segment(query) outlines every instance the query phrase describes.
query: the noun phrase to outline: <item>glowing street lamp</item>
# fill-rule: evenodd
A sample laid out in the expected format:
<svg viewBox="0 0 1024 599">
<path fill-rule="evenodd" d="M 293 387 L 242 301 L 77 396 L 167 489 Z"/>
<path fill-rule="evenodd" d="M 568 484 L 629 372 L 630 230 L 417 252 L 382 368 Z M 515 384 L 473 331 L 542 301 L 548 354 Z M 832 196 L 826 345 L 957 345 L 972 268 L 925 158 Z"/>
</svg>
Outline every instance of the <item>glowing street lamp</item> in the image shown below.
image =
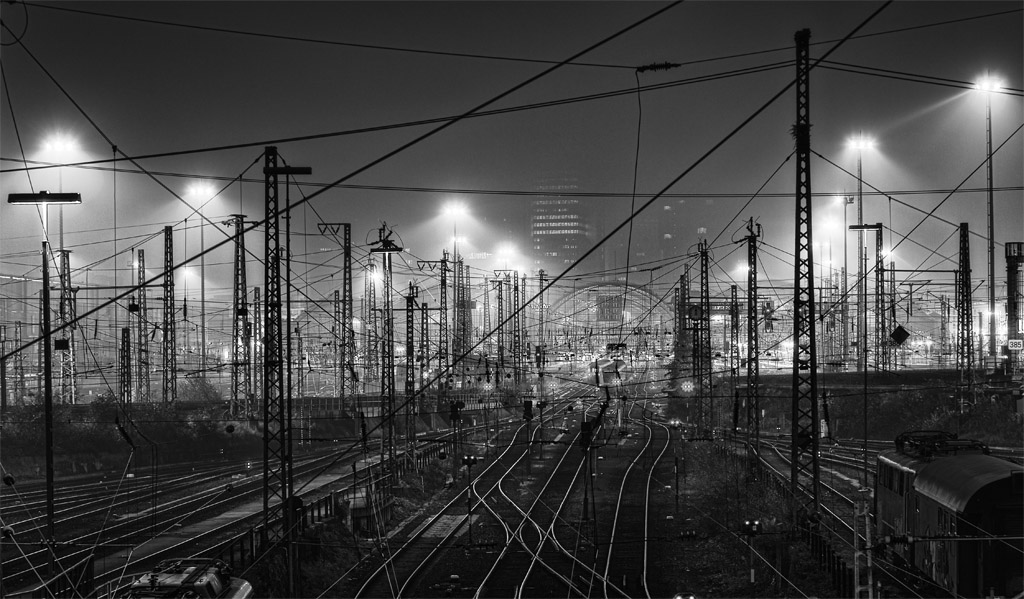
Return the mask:
<svg viewBox="0 0 1024 599">
<path fill-rule="evenodd" d="M 49 257 L 48 242 L 44 239 L 42 243 L 42 283 L 41 298 L 43 307 L 42 312 L 43 372 L 43 387 L 45 446 L 46 507 L 47 545 L 54 542 L 54 476 L 53 429 L 52 359 L 50 334 Z M 81 204 L 81 196 L 77 193 L 63 193 L 53 194 L 44 191 L 37 193 L 13 193 L 8 195 L 8 204 L 30 204 L 43 205 L 45 209 L 50 204 Z M 54 570 L 53 553 L 51 546 L 49 570 L 51 576 Z"/>
<path fill-rule="evenodd" d="M 857 150 L 858 155 L 857 162 L 857 216 L 858 238 L 858 267 L 857 272 L 859 320 L 862 327 L 866 327 L 867 322 L 865 309 L 866 295 L 866 285 L 864 267 L 865 258 L 863 228 L 863 187 L 862 166 L 863 150 L 875 148 L 875 141 L 861 132 L 858 136 L 851 138 L 848 142 L 848 147 Z M 867 371 L 867 350 L 866 345 L 859 347 L 860 361 L 860 367 Z"/>
<path fill-rule="evenodd" d="M 977 82 L 977 89 L 985 94 L 986 102 L 987 184 L 987 225 L 988 291 L 989 333 L 988 355 L 993 362 L 996 356 L 995 295 L 994 223 L 993 196 L 992 129 L 991 104 L 992 94 L 1002 89 L 1002 82 L 998 79 L 987 75 Z"/>
<path fill-rule="evenodd" d="M 200 371 L 206 375 L 207 371 L 206 349 L 207 345 L 207 335 L 205 303 L 206 294 L 205 289 L 205 241 L 204 237 L 205 225 L 205 219 L 203 215 L 203 208 L 214 195 L 214 189 L 209 183 L 191 183 L 187 190 L 187 196 L 193 198 L 199 202 L 198 209 L 200 217 L 199 227 L 200 231 L 200 324 Z"/>
</svg>

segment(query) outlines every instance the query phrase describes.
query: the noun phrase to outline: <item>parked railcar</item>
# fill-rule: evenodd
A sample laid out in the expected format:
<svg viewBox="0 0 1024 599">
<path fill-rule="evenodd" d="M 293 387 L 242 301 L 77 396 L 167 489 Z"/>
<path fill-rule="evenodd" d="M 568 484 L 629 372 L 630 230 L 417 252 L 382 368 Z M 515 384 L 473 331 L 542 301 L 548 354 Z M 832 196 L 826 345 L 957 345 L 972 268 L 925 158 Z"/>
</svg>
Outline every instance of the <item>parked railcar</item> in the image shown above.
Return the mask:
<svg viewBox="0 0 1024 599">
<path fill-rule="evenodd" d="M 990 455 L 988 447 L 979 441 L 957 439 L 955 435 L 939 431 L 912 431 L 897 436 L 894 449 L 878 454 L 874 503 L 875 525 L 881 556 L 910 570 L 955 597 L 1018 596 L 1024 589 L 1024 467 Z"/>
<path fill-rule="evenodd" d="M 141 575 L 126 591 L 122 596 L 130 599 L 171 598 L 247 599 L 253 596 L 253 588 L 247 580 L 230 576 L 230 566 L 219 560 L 209 559 L 162 560 L 151 572 Z"/>
</svg>

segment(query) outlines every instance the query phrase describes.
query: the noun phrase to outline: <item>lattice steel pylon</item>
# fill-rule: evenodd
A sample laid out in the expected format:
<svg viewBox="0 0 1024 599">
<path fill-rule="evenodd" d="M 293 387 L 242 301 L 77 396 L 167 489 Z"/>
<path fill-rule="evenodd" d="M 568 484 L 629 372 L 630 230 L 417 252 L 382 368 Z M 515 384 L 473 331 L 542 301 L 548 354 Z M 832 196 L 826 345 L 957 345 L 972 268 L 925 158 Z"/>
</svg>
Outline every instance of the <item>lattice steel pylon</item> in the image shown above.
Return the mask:
<svg viewBox="0 0 1024 599">
<path fill-rule="evenodd" d="M 261 416 L 260 405 L 258 398 L 262 398 L 263 388 L 263 331 L 262 304 L 260 288 L 257 286 L 252 289 L 252 312 L 251 316 L 252 336 L 256 341 L 252 345 L 251 361 L 252 365 L 251 372 L 252 392 L 247 405 L 247 417 L 254 418 Z"/>
<path fill-rule="evenodd" d="M 747 310 L 747 420 L 749 433 L 755 454 L 759 454 L 760 444 L 760 420 L 759 373 L 759 336 L 757 323 L 758 319 L 758 278 L 757 255 L 757 241 L 761 234 L 761 228 L 759 224 L 755 226 L 751 218 L 747 226 L 748 235 L 746 236 L 748 265 L 747 294 L 746 306 Z"/>
<path fill-rule="evenodd" d="M 410 281 L 408 285 L 408 292 L 405 298 L 406 302 L 405 360 L 406 372 L 404 393 L 406 410 L 405 428 L 406 438 L 409 442 L 415 438 L 415 402 L 410 400 L 416 392 L 415 359 L 415 340 L 414 336 L 416 309 L 416 299 L 418 295 L 418 287 Z"/>
<path fill-rule="evenodd" d="M 62 403 L 73 404 L 77 403 L 77 370 L 75 340 L 75 330 L 77 326 L 74 322 L 76 317 L 75 302 L 75 291 L 71 285 L 70 262 L 70 250 L 62 249 L 60 253 L 60 294 L 58 315 L 59 319 L 58 326 L 65 327 L 63 334 L 68 347 L 60 352 L 60 395 Z"/>
<path fill-rule="evenodd" d="M 731 379 L 734 389 L 737 389 L 740 363 L 739 347 L 740 312 L 738 300 L 738 289 L 737 285 L 730 285 L 730 335 L 729 362 Z"/>
<path fill-rule="evenodd" d="M 876 357 L 876 370 L 888 371 L 891 365 L 889 357 L 888 316 L 886 306 L 886 271 L 882 255 L 883 241 L 882 229 L 880 227 L 875 234 L 876 250 L 875 281 L 875 309 L 876 315 L 875 319 L 876 339 L 875 345 Z"/>
<path fill-rule="evenodd" d="M 289 281 L 282 282 L 281 265 L 286 249 L 281 244 L 278 177 L 310 173 L 311 169 L 307 167 L 278 166 L 277 147 L 267 146 L 264 153 L 265 211 L 265 275 L 266 307 L 264 315 L 263 407 L 264 441 L 263 485 L 263 533 L 265 542 L 282 545 L 286 553 L 286 571 L 288 596 L 295 596 L 296 576 L 294 558 L 295 512 L 293 508 L 292 416 L 290 390 L 286 394 L 284 357 L 282 346 L 286 333 L 283 329 L 282 285 L 290 285 Z"/>
<path fill-rule="evenodd" d="M 964 401 L 963 393 L 965 386 L 969 398 L 973 401 L 974 385 L 974 365 L 972 295 L 970 249 L 970 241 L 968 223 L 959 223 L 959 265 L 956 282 L 957 342 L 956 346 L 957 368 L 960 384 L 960 389 L 958 395 L 958 414 L 962 413 Z"/>
<path fill-rule="evenodd" d="M 175 317 L 174 283 L 173 230 L 172 226 L 164 226 L 164 265 L 162 339 L 162 401 L 166 404 L 176 400 L 176 350 Z"/>
<path fill-rule="evenodd" d="M 469 351 L 473 344 L 472 339 L 472 313 L 470 309 L 470 296 L 471 282 L 469 265 L 460 259 L 460 263 L 463 273 L 461 278 L 460 291 L 460 296 L 458 308 L 459 312 L 460 328 L 462 339 L 461 345 L 457 355 L 461 357 Z M 459 365 L 464 385 L 467 363 L 465 360 L 461 360 Z"/>
<path fill-rule="evenodd" d="M 145 270 L 145 254 L 143 249 L 137 249 L 137 265 L 138 299 L 136 319 L 137 328 L 136 339 L 136 402 L 145 402 L 149 400 L 150 390 L 150 364 L 148 328 L 149 327 L 147 290 L 145 284 L 146 279 Z"/>
<path fill-rule="evenodd" d="M 500 388 L 504 386 L 505 350 L 506 343 L 505 338 L 505 314 L 504 289 L 507 284 L 508 273 L 499 274 L 499 271 L 495 271 L 496 280 L 492 281 L 497 290 L 497 294 L 496 298 L 497 304 L 497 329 L 496 333 L 497 341 L 497 354 L 498 362 L 497 369 L 498 381 L 496 387 Z"/>
<path fill-rule="evenodd" d="M 818 406 L 813 263 L 810 122 L 809 47 L 810 29 L 802 29 L 795 34 L 796 48 L 796 122 L 793 128 L 796 144 L 796 220 L 795 224 L 793 368 L 792 399 L 791 475 L 790 486 L 793 499 L 793 516 L 795 521 L 800 491 L 804 491 L 809 499 L 805 507 L 809 513 L 817 513 L 820 508 L 819 493 L 820 473 L 818 457 Z"/>
<path fill-rule="evenodd" d="M 706 240 L 701 240 L 698 246 L 700 265 L 700 311 L 698 323 L 699 346 L 698 353 L 698 364 L 699 370 L 697 374 L 699 382 L 698 430 L 704 435 L 710 437 L 715 424 L 713 393 L 710 318 L 709 254 Z"/>
<path fill-rule="evenodd" d="M 14 356 L 14 396 L 15 400 L 18 405 L 24 405 L 27 390 L 25 380 L 24 351 L 18 351 Z M 21 348 L 23 336 L 23 321 L 15 321 L 13 344 L 15 348 Z"/>
<path fill-rule="evenodd" d="M 403 250 L 390 239 L 392 232 L 384 225 L 378 230 L 379 240 L 375 243 L 379 246 L 371 248 L 370 253 L 381 255 L 383 276 L 382 293 L 383 298 L 382 313 L 383 334 L 381 344 L 381 389 L 382 405 L 387 410 L 382 415 L 382 423 L 387 425 L 381 429 L 386 432 L 387 440 L 386 444 L 388 464 L 391 472 L 395 473 L 396 456 L 395 449 L 395 379 L 393 294 L 392 255 Z M 382 435 L 382 460 L 385 440 Z"/>
<path fill-rule="evenodd" d="M 341 294 L 340 290 L 334 289 L 332 296 L 332 309 L 334 324 L 332 327 L 333 341 L 335 358 L 335 391 L 339 398 L 344 398 L 344 383 L 346 375 L 344 371 L 344 362 L 345 350 L 343 349 L 344 341 L 343 322 L 341 302 Z"/>
<path fill-rule="evenodd" d="M 1021 276 L 1021 269 L 1024 264 L 1024 242 L 1006 242 L 1005 247 L 1007 294 L 1006 302 L 1007 334 L 1008 340 L 1021 339 L 1021 332 L 1020 319 L 1021 315 L 1020 308 L 1022 299 Z M 1019 375 L 1023 366 L 1022 359 L 1024 351 L 1017 349 L 1008 349 L 1010 356 L 1009 371 L 1011 375 Z"/>
<path fill-rule="evenodd" d="M 440 267 L 440 286 L 439 290 L 440 300 L 438 342 L 438 369 L 442 376 L 438 379 L 439 399 L 443 400 L 448 387 L 448 380 L 452 378 L 454 374 L 449 361 L 448 310 L 448 299 L 447 289 L 448 283 L 447 274 L 449 267 L 448 251 L 443 248 L 441 261 L 417 261 L 418 268 L 422 270 L 426 265 L 432 272 L 435 267 Z M 456 309 L 456 319 L 458 318 Z"/>
<path fill-rule="evenodd" d="M 490 288 L 491 280 L 485 277 L 483 281 L 483 334 L 488 336 L 484 344 L 485 355 L 492 355 L 494 346 L 494 335 L 491 335 L 490 294 Z"/>
<path fill-rule="evenodd" d="M 341 330 L 342 336 L 341 350 L 339 358 L 342 372 L 340 391 L 340 397 L 343 407 L 345 396 L 356 393 L 354 375 L 354 362 L 356 353 L 353 323 L 354 313 L 353 290 L 351 223 L 342 223 L 343 245 L 343 265 L 341 311 Z"/>
<path fill-rule="evenodd" d="M 133 393 L 131 359 L 131 327 L 122 327 L 119 348 L 119 392 L 121 404 L 131 404 Z"/>
<path fill-rule="evenodd" d="M 244 238 L 244 214 L 231 215 L 235 230 L 233 282 L 233 318 L 232 341 L 230 413 L 234 416 L 249 415 L 251 411 L 250 398 L 252 393 L 250 373 L 251 349 L 251 333 L 247 303 L 247 290 L 245 249 Z"/>
<path fill-rule="evenodd" d="M 454 360 L 463 354 L 466 346 L 466 332 L 464 328 L 463 303 L 465 297 L 464 288 L 464 280 L 463 263 L 459 255 L 453 255 L 453 279 L 452 283 L 453 293 L 452 354 L 453 368 L 450 374 L 454 376 Z"/>
<path fill-rule="evenodd" d="M 518 271 L 514 271 L 511 313 L 513 317 L 513 333 L 512 344 L 514 384 L 517 388 L 521 381 L 523 365 L 522 311 L 520 308 L 522 304 L 521 291 L 525 291 L 525 275 L 523 275 L 522 288 L 520 284 L 520 277 Z"/>
<path fill-rule="evenodd" d="M 364 392 L 370 392 L 370 382 L 377 380 L 379 352 L 379 336 L 377 330 L 376 297 L 375 283 L 376 277 L 376 266 L 374 256 L 367 256 L 367 267 L 364 279 L 363 321 L 364 325 L 364 350 L 365 360 L 363 383 Z"/>
</svg>

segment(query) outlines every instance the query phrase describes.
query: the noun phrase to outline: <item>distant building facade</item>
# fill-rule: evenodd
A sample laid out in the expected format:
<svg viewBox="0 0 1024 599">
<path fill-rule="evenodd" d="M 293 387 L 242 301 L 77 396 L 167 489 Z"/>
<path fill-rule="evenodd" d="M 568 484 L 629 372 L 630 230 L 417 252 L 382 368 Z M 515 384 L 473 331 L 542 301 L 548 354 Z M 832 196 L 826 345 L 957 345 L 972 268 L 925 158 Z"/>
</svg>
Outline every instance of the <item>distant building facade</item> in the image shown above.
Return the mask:
<svg viewBox="0 0 1024 599">
<path fill-rule="evenodd" d="M 541 178 L 537 183 L 534 190 L 545 194 L 530 200 L 530 231 L 532 260 L 535 267 L 560 272 L 580 258 L 594 242 L 592 218 L 588 215 L 580 198 L 574 194 L 579 192 L 578 180 L 570 175 L 554 175 Z"/>
</svg>

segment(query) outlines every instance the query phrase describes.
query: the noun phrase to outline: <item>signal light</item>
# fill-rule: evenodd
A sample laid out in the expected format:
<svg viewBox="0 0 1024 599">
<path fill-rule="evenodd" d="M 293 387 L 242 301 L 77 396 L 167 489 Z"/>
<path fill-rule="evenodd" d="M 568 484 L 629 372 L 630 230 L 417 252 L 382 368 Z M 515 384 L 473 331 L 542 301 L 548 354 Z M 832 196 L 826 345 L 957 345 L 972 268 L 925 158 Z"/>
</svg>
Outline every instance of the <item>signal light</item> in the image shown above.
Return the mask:
<svg viewBox="0 0 1024 599">
<path fill-rule="evenodd" d="M 533 413 L 532 408 L 533 404 L 532 400 L 523 400 L 523 418 L 528 421 L 533 420 Z"/>
<path fill-rule="evenodd" d="M 751 535 L 751 536 L 755 535 L 760 534 L 761 530 L 761 525 L 760 521 L 755 519 L 756 520 L 747 520 L 744 522 L 743 529 L 744 534 Z"/>
<path fill-rule="evenodd" d="M 586 449 L 591 446 L 592 434 L 592 423 L 588 421 L 581 422 L 580 438 L 579 445 Z"/>
</svg>

